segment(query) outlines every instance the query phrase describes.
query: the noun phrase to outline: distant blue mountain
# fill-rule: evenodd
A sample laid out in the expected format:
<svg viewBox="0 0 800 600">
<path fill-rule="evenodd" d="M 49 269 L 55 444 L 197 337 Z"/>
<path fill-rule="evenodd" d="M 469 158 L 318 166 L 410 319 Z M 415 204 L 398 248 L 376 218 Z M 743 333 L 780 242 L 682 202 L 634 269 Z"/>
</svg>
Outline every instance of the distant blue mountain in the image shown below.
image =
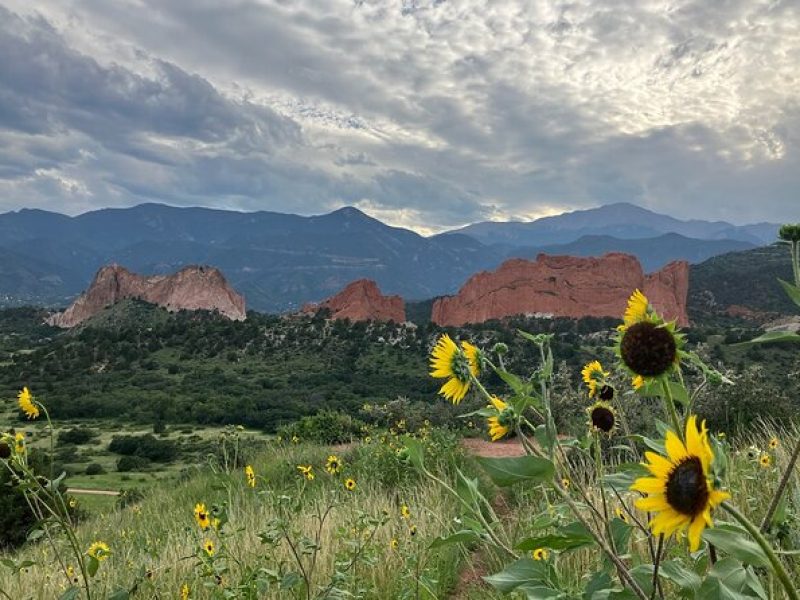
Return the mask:
<svg viewBox="0 0 800 600">
<path fill-rule="evenodd" d="M 666 233 L 675 233 L 690 238 L 702 240 L 738 240 L 761 246 L 775 241 L 778 224 L 766 223 L 738 226 L 722 221 L 713 222 L 698 220 L 683 221 L 628 203 L 617 203 L 590 209 L 571 212 L 527 222 L 483 222 L 470 225 L 452 232 L 470 236 L 486 245 L 500 245 L 510 247 L 538 247 L 553 244 L 564 244 L 573 242 L 585 236 L 609 236 L 621 239 L 638 239 L 656 237 Z"/>
</svg>

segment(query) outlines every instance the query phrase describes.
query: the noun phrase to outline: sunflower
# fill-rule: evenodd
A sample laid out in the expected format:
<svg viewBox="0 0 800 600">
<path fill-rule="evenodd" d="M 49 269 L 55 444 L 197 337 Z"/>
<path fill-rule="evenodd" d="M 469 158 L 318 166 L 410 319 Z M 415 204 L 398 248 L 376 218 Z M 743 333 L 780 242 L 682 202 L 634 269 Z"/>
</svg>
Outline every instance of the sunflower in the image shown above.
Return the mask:
<svg viewBox="0 0 800 600">
<path fill-rule="evenodd" d="M 768 446 L 769 445 L 770 449 L 774 451 L 775 450 L 779 447 L 780 443 L 778 438 L 774 436 L 770 439 Z"/>
<path fill-rule="evenodd" d="M 622 521 L 626 523 L 628 523 L 629 519 L 628 515 L 625 510 L 624 510 L 620 507 L 616 507 L 615 510 L 615 516 Z"/>
<path fill-rule="evenodd" d="M 454 404 L 459 404 L 470 388 L 471 378 L 480 376 L 481 351 L 475 346 L 463 340 L 460 348 L 446 333 L 438 340 L 431 353 L 430 364 L 431 370 L 430 375 L 435 378 L 448 379 L 440 388 L 439 393 Z"/>
<path fill-rule="evenodd" d="M 250 488 L 256 488 L 256 476 L 253 468 L 250 464 L 245 467 L 245 473 L 247 484 Z"/>
<path fill-rule="evenodd" d="M 35 419 L 39 417 L 40 413 L 39 409 L 35 404 L 32 395 L 27 387 L 24 387 L 18 394 L 18 402 L 20 410 L 25 413 L 28 419 Z"/>
<path fill-rule="evenodd" d="M 771 467 L 772 463 L 772 458 L 768 453 L 767 455 L 766 453 L 761 455 L 759 462 L 760 466 L 765 469 Z"/>
<path fill-rule="evenodd" d="M 298 465 L 297 468 L 305 478 L 309 481 L 313 481 L 315 477 L 313 470 L 313 465 Z"/>
<path fill-rule="evenodd" d="M 666 457 L 652 452 L 644 453 L 648 461 L 644 465 L 653 476 L 638 478 L 630 489 L 647 495 L 637 500 L 636 507 L 650 513 L 656 513 L 649 524 L 654 535 L 664 535 L 668 537 L 688 529 L 688 540 L 692 553 L 699 548 L 702 533 L 706 526 L 713 526 L 711 511 L 729 497 L 728 493 L 715 489 L 711 476 L 710 469 L 714 455 L 708 440 L 707 430 L 704 421 L 698 430 L 696 416 L 692 415 L 686 420 L 685 445 L 674 431 L 668 431 L 665 440 Z"/>
<path fill-rule="evenodd" d="M 338 474 L 341 470 L 342 464 L 338 457 L 334 455 L 330 455 L 327 459 L 325 469 L 329 474 L 334 475 Z"/>
<path fill-rule="evenodd" d="M 76 584 L 80 581 L 76 573 L 74 567 L 68 564 L 65 570 L 65 574 L 67 578 L 72 584 Z"/>
<path fill-rule="evenodd" d="M 69 507 L 74 509 L 75 508 L 77 507 L 78 503 L 76 499 L 74 498 L 70 498 L 68 502 Z"/>
<path fill-rule="evenodd" d="M 407 505 L 403 504 L 400 508 L 400 514 L 403 519 L 406 519 L 410 518 L 411 514 L 409 507 Z"/>
<path fill-rule="evenodd" d="M 624 317 L 624 324 L 619 327 L 615 347 L 617 355 L 633 377 L 633 387 L 638 389 L 647 383 L 671 372 L 680 362 L 683 344 L 683 336 L 676 331 L 675 322 L 665 322 L 652 308 L 643 294 L 637 289 L 629 299 Z"/>
<path fill-rule="evenodd" d="M 411 525 L 409 528 L 409 535 L 413 537 L 417 535 L 418 530 L 416 525 Z"/>
<path fill-rule="evenodd" d="M 600 362 L 595 360 L 585 365 L 581 372 L 584 383 L 586 384 L 589 391 L 589 397 L 594 397 L 597 392 L 599 386 L 603 386 L 606 378 L 610 376 L 610 372 L 604 371 Z"/>
<path fill-rule="evenodd" d="M 203 544 L 203 549 L 206 553 L 209 556 L 213 556 L 215 548 L 214 545 L 213 541 L 206 539 Z"/>
<path fill-rule="evenodd" d="M 570 478 L 564 477 L 561 480 L 562 488 L 563 486 L 566 490 L 567 489 L 570 487 L 571 483 L 569 479 Z"/>
<path fill-rule="evenodd" d="M 511 430 L 515 422 L 514 410 L 505 402 L 495 396 L 491 396 L 491 404 L 486 407 L 493 408 L 497 411 L 496 415 L 488 417 L 487 422 L 489 436 L 493 442 L 505 437 Z"/>
<path fill-rule="evenodd" d="M 399 545 L 399 543 L 397 539 L 396 538 L 392 538 L 390 541 L 390 548 L 393 550 L 397 550 Z"/>
<path fill-rule="evenodd" d="M 7 442 L 7 439 L 4 433 L 1 440 L 0 438 L 0 459 L 6 459 L 10 458 L 11 454 L 11 448 Z"/>
<path fill-rule="evenodd" d="M 349 491 L 354 491 L 356 487 L 356 482 L 353 478 L 349 478 L 345 480 L 344 485 L 345 489 Z"/>
<path fill-rule="evenodd" d="M 537 561 L 547 560 L 549 556 L 548 550 L 544 548 L 537 548 L 531 552 L 532 558 Z"/>
<path fill-rule="evenodd" d="M 87 555 L 99 561 L 105 560 L 110 554 L 110 550 L 109 546 L 105 543 L 101 541 L 94 541 L 90 546 L 87 552 Z"/>
<path fill-rule="evenodd" d="M 208 529 L 211 524 L 210 516 L 206 508 L 205 504 L 201 503 L 197 503 L 194 508 L 194 516 L 197 523 L 199 527 L 203 530 Z"/>
<path fill-rule="evenodd" d="M 22 432 L 17 432 L 15 435 L 15 450 L 16 454 L 21 455 L 25 454 L 25 434 Z"/>
<path fill-rule="evenodd" d="M 587 411 L 589 418 L 588 424 L 591 430 L 600 432 L 611 436 L 617 424 L 616 411 L 609 403 L 599 400 L 589 407 Z"/>
<path fill-rule="evenodd" d="M 297 435 L 293 435 L 291 439 L 291 442 L 295 444 L 299 443 L 300 439 Z"/>
</svg>

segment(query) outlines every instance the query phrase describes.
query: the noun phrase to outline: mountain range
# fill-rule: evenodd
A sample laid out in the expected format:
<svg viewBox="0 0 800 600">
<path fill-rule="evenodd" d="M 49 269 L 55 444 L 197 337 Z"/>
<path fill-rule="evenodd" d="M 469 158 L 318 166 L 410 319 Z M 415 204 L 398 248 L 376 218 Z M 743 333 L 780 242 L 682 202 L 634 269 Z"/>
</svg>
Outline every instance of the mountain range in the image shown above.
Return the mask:
<svg viewBox="0 0 800 600">
<path fill-rule="evenodd" d="M 142 274 L 167 274 L 191 264 L 207 264 L 220 268 L 234 288 L 245 295 L 250 308 L 274 313 L 297 309 L 305 302 L 323 300 L 357 278 L 373 278 L 384 292 L 413 300 L 454 293 L 474 272 L 494 268 L 509 257 L 533 257 L 540 252 L 588 256 L 620 251 L 638 255 L 646 270 L 654 270 L 677 258 L 696 263 L 719 254 L 763 245 L 773 240 L 778 225 L 735 226 L 728 223 L 678 220 L 627 204 L 618 204 L 541 219 L 528 223 L 480 223 L 457 231 L 426 237 L 406 229 L 391 227 L 351 207 L 312 217 L 261 211 L 249 213 L 201 208 L 179 208 L 156 204 L 145 204 L 130 208 L 97 210 L 73 217 L 47 211 L 28 209 L 0 214 L 0 304 L 32 304 L 63 306 L 85 289 L 101 266 L 114 262 Z"/>
</svg>

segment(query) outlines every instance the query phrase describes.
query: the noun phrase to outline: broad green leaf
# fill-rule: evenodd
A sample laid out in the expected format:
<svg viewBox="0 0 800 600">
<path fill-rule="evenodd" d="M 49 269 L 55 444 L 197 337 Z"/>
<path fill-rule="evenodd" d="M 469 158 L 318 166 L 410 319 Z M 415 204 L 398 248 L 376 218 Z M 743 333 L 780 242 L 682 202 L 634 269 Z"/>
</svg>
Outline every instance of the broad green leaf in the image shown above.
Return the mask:
<svg viewBox="0 0 800 600">
<path fill-rule="evenodd" d="M 405 445 L 408 452 L 408 458 L 410 463 L 417 469 L 424 470 L 424 450 L 419 440 L 409 437 L 405 439 Z"/>
<path fill-rule="evenodd" d="M 118 589 L 111 594 L 108 598 L 108 600 L 129 600 L 130 594 L 128 590 L 122 589 Z"/>
<path fill-rule="evenodd" d="M 632 485 L 637 478 L 647 476 L 649 473 L 646 468 L 639 463 L 623 463 L 617 467 L 617 472 L 606 475 L 603 480 L 605 486 L 619 491 L 625 491 Z"/>
<path fill-rule="evenodd" d="M 96 574 L 99 567 L 99 561 L 93 556 L 89 556 L 88 561 L 86 566 L 86 570 L 89 576 L 92 577 Z"/>
<path fill-rule="evenodd" d="M 582 597 L 582 600 L 593 600 L 596 593 L 606 592 L 610 592 L 614 585 L 613 581 L 608 573 L 604 571 L 599 571 L 592 576 L 587 584 Z"/>
<path fill-rule="evenodd" d="M 467 478 L 460 469 L 457 469 L 456 492 L 461 500 L 469 507 L 475 507 L 481 498 L 483 497 L 478 488 L 478 480 Z"/>
<path fill-rule="evenodd" d="M 736 344 L 733 346 L 742 346 L 754 344 L 790 342 L 800 342 L 800 334 L 789 331 L 769 331 L 749 341 Z"/>
<path fill-rule="evenodd" d="M 523 396 L 528 395 L 531 390 L 531 384 L 524 382 L 517 376 L 501 368 L 495 368 L 495 371 L 502 380 L 513 390 L 516 395 Z"/>
<path fill-rule="evenodd" d="M 615 550 L 620 555 L 628 555 L 629 542 L 633 527 L 629 524 L 620 519 L 615 517 L 610 521 L 610 527 Z"/>
<path fill-rule="evenodd" d="M 58 600 L 76 600 L 80 595 L 80 589 L 76 587 L 72 586 L 72 587 L 68 588 L 64 593 L 60 595 Z"/>
<path fill-rule="evenodd" d="M 517 593 L 523 593 L 526 600 L 555 600 L 568 598 L 565 592 L 547 587 L 543 586 L 534 586 L 527 585 L 517 588 Z"/>
<path fill-rule="evenodd" d="M 523 456 L 521 457 L 507 457 L 499 458 L 477 457 L 477 461 L 486 472 L 495 484 L 501 487 L 506 487 L 519 482 L 526 481 L 543 482 L 552 479 L 555 471 L 553 463 L 547 459 L 534 456 Z"/>
<path fill-rule="evenodd" d="M 779 278 L 778 280 L 781 285 L 786 293 L 793 302 L 800 308 L 800 288 Z"/>
<path fill-rule="evenodd" d="M 754 566 L 771 568 L 770 562 L 760 547 L 742 530 L 731 525 L 719 525 L 713 528 L 708 528 L 703 532 L 703 537 L 708 543 L 712 544 L 727 554 L 743 562 Z"/>
<path fill-rule="evenodd" d="M 574 522 L 566 526 L 558 529 L 556 533 L 542 536 L 527 538 L 515 546 L 520 550 L 525 551 L 532 551 L 538 548 L 548 548 L 554 550 L 562 551 L 575 549 L 595 544 L 594 539 L 582 524 L 578 522 Z"/>
<path fill-rule="evenodd" d="M 678 560 L 662 562 L 659 568 L 659 572 L 660 576 L 676 584 L 680 589 L 688 591 L 695 591 L 700 588 L 702 581 L 701 577 L 693 571 L 684 567 Z"/>
<path fill-rule="evenodd" d="M 482 577 L 485 581 L 501 593 L 508 593 L 523 585 L 528 585 L 533 586 L 546 584 L 547 575 L 547 563 L 544 561 L 535 561 L 530 558 L 522 558 L 509 565 L 502 571 L 493 575 Z"/>
<path fill-rule="evenodd" d="M 455 544 L 467 544 L 478 541 L 480 540 L 480 536 L 476 531 L 468 530 L 462 530 L 447 536 L 441 536 L 437 538 L 429 545 L 429 549 L 433 549 Z"/>
<path fill-rule="evenodd" d="M 753 591 L 749 589 L 747 572 L 738 561 L 730 557 L 725 557 L 712 567 L 697 594 L 698 600 L 748 600 L 762 598 L 759 594 L 753 595 Z"/>
</svg>

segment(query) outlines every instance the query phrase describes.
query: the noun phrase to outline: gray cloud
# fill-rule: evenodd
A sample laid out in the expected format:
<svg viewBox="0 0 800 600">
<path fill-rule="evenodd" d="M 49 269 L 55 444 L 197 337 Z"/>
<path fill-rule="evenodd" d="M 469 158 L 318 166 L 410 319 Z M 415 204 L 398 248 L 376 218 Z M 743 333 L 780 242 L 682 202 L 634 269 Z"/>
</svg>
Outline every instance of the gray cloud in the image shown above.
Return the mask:
<svg viewBox="0 0 800 600">
<path fill-rule="evenodd" d="M 681 217 L 722 218 L 738 222 L 796 218 L 796 190 L 800 188 L 800 108 L 794 98 L 800 59 L 800 11 L 793 2 L 734 0 L 720 4 L 695 0 L 672 6 L 645 2 L 459 1 L 317 0 L 289 3 L 272 0 L 237 0 L 223 4 L 210 0 L 43 0 L 34 7 L 22 0 L 0 1 L 0 210 L 31 204 L 70 212 L 149 201 L 316 213 L 352 203 L 389 222 L 431 231 L 485 218 L 526 217 L 615 201 L 631 201 Z"/>
</svg>

